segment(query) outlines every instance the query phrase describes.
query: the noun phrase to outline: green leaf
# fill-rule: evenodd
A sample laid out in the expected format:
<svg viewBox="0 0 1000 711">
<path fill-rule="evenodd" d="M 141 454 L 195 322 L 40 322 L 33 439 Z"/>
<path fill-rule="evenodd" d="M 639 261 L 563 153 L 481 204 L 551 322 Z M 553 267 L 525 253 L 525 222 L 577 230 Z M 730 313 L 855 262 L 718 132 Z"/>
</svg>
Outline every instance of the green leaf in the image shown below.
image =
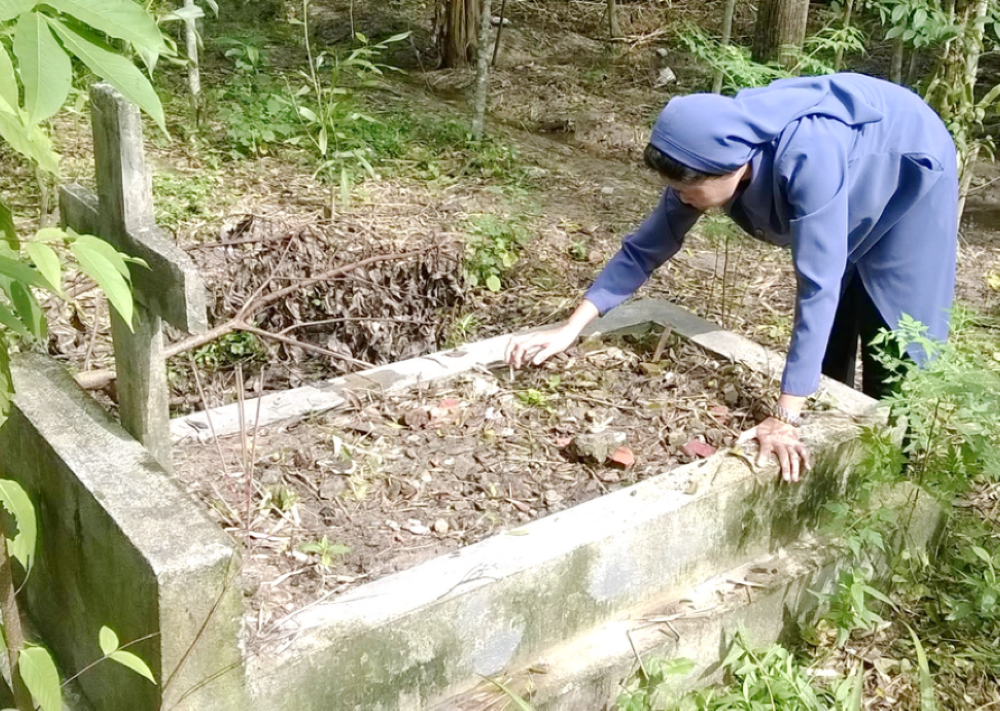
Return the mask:
<svg viewBox="0 0 1000 711">
<path fill-rule="evenodd" d="M 141 49 L 157 55 L 167 53 L 168 49 L 154 19 L 145 9 L 143 3 L 138 3 L 131 0 L 45 0 L 46 4 L 112 37 L 126 41 Z"/>
<path fill-rule="evenodd" d="M 501 287 L 501 281 L 498 276 L 494 275 L 490 275 L 486 280 L 485 284 L 490 291 L 495 292 L 500 291 Z"/>
<path fill-rule="evenodd" d="M 0 427 L 4 424 L 8 418 L 14 390 L 10 368 L 9 347 L 7 339 L 0 332 Z"/>
<path fill-rule="evenodd" d="M 19 668 L 21 677 L 41 711 L 62 711 L 61 683 L 58 672 L 49 652 L 42 647 L 25 647 L 19 658 Z"/>
<path fill-rule="evenodd" d="M 51 141 L 37 125 L 25 125 L 27 114 L 20 112 L 6 105 L 6 101 L 0 99 L 0 134 L 10 145 L 17 152 L 36 163 L 45 171 L 55 175 L 58 171 L 58 157 L 52 149 Z"/>
<path fill-rule="evenodd" d="M 895 604 L 883 593 L 870 585 L 864 584 L 861 587 L 868 595 L 886 604 L 895 609 Z"/>
<path fill-rule="evenodd" d="M 906 30 L 905 26 L 900 25 L 891 28 L 886 34 L 885 37 L 886 40 L 893 39 L 903 34 Z"/>
<path fill-rule="evenodd" d="M 916 633 L 910 626 L 904 623 L 911 635 L 912 640 L 914 644 L 918 664 L 920 697 L 921 711 L 937 711 L 937 706 L 933 679 L 930 673 L 928 662 L 924 649 Z"/>
<path fill-rule="evenodd" d="M 15 70 L 5 45 L 0 41 L 0 95 L 12 108 L 20 106 L 20 100 L 19 87 Z"/>
<path fill-rule="evenodd" d="M 20 246 L 17 236 L 12 213 L 8 206 L 0 200 L 0 231 L 2 231 L 6 243 L 15 254 L 19 250 Z"/>
<path fill-rule="evenodd" d="M 58 256 L 52 248 L 44 243 L 32 241 L 25 244 L 25 250 L 34 263 L 41 275 L 48 283 L 51 289 L 56 292 L 61 292 L 61 264 Z"/>
<path fill-rule="evenodd" d="M 44 342 L 47 338 L 47 320 L 45 315 L 33 293 L 22 283 L 15 281 L 9 285 L 8 292 L 18 317 L 25 325 L 34 338 Z"/>
<path fill-rule="evenodd" d="M 73 233 L 77 242 L 83 242 L 88 249 L 92 249 L 100 254 L 126 279 L 130 279 L 130 273 L 126 261 L 127 257 L 118 251 L 108 242 L 92 235 L 81 235 Z M 141 259 L 137 259 L 127 258 L 131 261 L 136 261 L 144 264 Z"/>
<path fill-rule="evenodd" d="M 152 672 L 143 660 L 131 652 L 118 650 L 109 655 L 110 659 L 120 664 L 146 678 L 154 684 L 157 684 Z"/>
<path fill-rule="evenodd" d="M 29 337 L 32 335 L 25 325 L 4 303 L 0 302 L 0 324 L 10 330 L 24 337 Z"/>
<path fill-rule="evenodd" d="M 484 677 L 491 683 L 501 690 L 509 698 L 514 709 L 521 711 L 534 711 L 531 705 L 524 699 L 498 680 L 488 677 Z"/>
<path fill-rule="evenodd" d="M 134 311 L 134 305 L 130 288 L 128 283 L 115 264 L 108 260 L 100 250 L 94 248 L 94 242 L 100 241 L 95 238 L 85 239 L 89 236 L 83 236 L 71 243 L 70 248 L 81 268 L 86 274 L 95 280 L 107 296 L 109 301 L 126 324 L 131 324 Z"/>
<path fill-rule="evenodd" d="M 15 30 L 13 46 L 25 91 L 25 108 L 28 113 L 30 123 L 38 123 L 54 115 L 67 99 L 72 81 L 72 72 L 70 60 L 51 32 L 44 16 L 37 12 L 31 12 L 20 17 Z"/>
<path fill-rule="evenodd" d="M 25 13 L 33 9 L 37 5 L 37 0 L 0 0 L 0 22 L 4 22 L 12 20 Z"/>
<path fill-rule="evenodd" d="M 46 283 L 42 279 L 39 273 L 26 264 L 18 260 L 3 256 L 0 256 L 0 275 L 6 276 L 30 286 L 35 286 L 41 288 L 47 288 Z"/>
<path fill-rule="evenodd" d="M 8 544 L 10 555 L 21 563 L 25 570 L 30 570 L 33 564 L 37 539 L 37 521 L 35 509 L 26 491 L 17 483 L 13 481 L 0 479 L 0 504 L 12 514 L 17 521 L 18 533 L 13 539 L 8 540 Z"/>
<path fill-rule="evenodd" d="M 113 630 L 106 626 L 102 626 L 99 635 L 99 644 L 102 652 L 106 657 L 119 649 L 120 643 L 117 635 Z"/>
<path fill-rule="evenodd" d="M 155 120 L 162 130 L 166 131 L 164 114 L 161 102 L 150 82 L 142 72 L 131 62 L 123 57 L 81 36 L 56 19 L 47 17 L 48 22 L 62 40 L 67 49 L 76 56 L 93 72 L 114 86 L 124 97 L 138 106 Z"/>
</svg>

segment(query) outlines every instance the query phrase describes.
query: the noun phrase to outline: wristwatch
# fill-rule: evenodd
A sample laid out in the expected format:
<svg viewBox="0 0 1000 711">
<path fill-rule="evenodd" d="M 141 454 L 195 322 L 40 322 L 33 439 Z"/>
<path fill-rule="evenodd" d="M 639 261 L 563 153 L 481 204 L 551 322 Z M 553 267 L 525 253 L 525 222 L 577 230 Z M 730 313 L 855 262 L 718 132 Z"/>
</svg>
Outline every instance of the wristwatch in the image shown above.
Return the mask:
<svg viewBox="0 0 1000 711">
<path fill-rule="evenodd" d="M 770 414 L 773 418 L 790 425 L 794 427 L 798 427 L 804 423 L 804 416 L 800 413 L 795 413 L 786 408 L 782 407 L 781 405 L 775 404 Z"/>
</svg>

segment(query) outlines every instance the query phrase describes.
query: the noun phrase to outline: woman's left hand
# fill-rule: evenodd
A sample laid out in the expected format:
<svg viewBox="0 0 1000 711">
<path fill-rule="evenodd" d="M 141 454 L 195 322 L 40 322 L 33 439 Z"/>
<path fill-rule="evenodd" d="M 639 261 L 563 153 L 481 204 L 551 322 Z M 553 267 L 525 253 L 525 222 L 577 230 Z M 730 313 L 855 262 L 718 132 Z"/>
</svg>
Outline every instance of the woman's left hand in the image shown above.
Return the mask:
<svg viewBox="0 0 1000 711">
<path fill-rule="evenodd" d="M 774 418 L 768 417 L 746 435 L 757 439 L 760 446 L 757 464 L 762 467 L 772 453 L 776 456 L 780 465 L 782 477 L 785 482 L 796 483 L 800 481 L 800 476 L 811 468 L 808 451 L 799 438 L 798 428 Z"/>
</svg>

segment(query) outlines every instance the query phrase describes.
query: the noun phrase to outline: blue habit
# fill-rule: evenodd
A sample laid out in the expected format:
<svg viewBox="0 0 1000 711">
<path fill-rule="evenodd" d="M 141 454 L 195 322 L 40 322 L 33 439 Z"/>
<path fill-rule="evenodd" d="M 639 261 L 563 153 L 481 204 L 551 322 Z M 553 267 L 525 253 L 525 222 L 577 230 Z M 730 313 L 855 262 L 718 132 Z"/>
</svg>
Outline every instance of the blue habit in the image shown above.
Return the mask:
<svg viewBox="0 0 1000 711">
<path fill-rule="evenodd" d="M 780 80 L 765 88 L 741 91 L 736 97 L 697 94 L 673 99 L 659 115 L 649 143 L 692 170 L 723 175 L 750 163 L 750 176 L 724 210 L 754 238 L 790 247 L 797 276 L 797 302 L 794 327 L 782 382 L 782 393 L 807 397 L 818 388 L 821 366 L 843 286 L 856 271 L 885 321 L 894 327 L 904 313 L 928 326 L 930 337 L 945 340 L 954 289 L 957 240 L 957 161 L 954 143 L 940 119 L 915 93 L 897 85 L 863 75 L 837 75 Z M 586 295 L 602 314 L 621 303 L 645 282 L 653 270 L 676 253 L 701 212 L 683 203 L 669 187 L 655 210 L 608 263 Z M 914 347 L 909 354 L 920 361 L 924 354 Z"/>
</svg>

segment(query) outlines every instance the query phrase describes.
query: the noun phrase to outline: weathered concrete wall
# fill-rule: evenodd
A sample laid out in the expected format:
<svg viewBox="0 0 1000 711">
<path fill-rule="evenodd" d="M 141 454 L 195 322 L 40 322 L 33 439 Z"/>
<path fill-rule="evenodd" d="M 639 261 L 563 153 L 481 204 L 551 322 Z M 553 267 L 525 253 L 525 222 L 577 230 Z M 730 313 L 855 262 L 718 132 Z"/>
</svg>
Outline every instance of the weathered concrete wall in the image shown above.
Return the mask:
<svg viewBox="0 0 1000 711">
<path fill-rule="evenodd" d="M 80 389 L 61 365 L 37 355 L 18 357 L 14 365 L 15 405 L 10 421 L 0 431 L 0 473 L 25 487 L 38 509 L 40 535 L 37 561 L 24 589 L 25 607 L 47 646 L 54 652 L 65 674 L 74 674 L 101 656 L 97 635 L 104 624 L 115 630 L 123 642 L 153 636 L 129 649 L 148 662 L 161 685 L 156 686 L 114 663 L 101 663 L 78 680 L 92 707 L 101 711 L 156 711 L 162 707 L 190 711 L 234 711 L 245 708 L 239 644 L 242 608 L 238 587 L 226 587 L 234 574 L 234 550 L 230 541 L 195 503 L 189 500 L 145 451 L 89 395 Z M 194 687 L 219 675 L 199 691 Z"/>
<path fill-rule="evenodd" d="M 542 656 L 519 669 L 505 669 L 515 689 L 529 679 L 533 688 L 532 705 L 540 711 L 602 711 L 611 707 L 621 690 L 621 682 L 638 671 L 637 653 L 645 660 L 687 658 L 696 666 L 690 674 L 669 679 L 671 691 L 677 694 L 723 681 L 722 663 L 738 630 L 745 630 L 752 643 L 763 647 L 776 642 L 797 643 L 804 628 L 813 626 L 823 607 L 815 593 L 834 593 L 841 570 L 849 567 L 843 549 L 830 540 L 807 536 L 777 554 L 754 560 L 720 574 L 676 596 L 667 596 L 580 635 L 554 644 Z M 883 491 L 883 504 L 902 513 L 896 549 L 923 550 L 933 555 L 947 515 L 931 496 L 907 482 Z M 476 689 L 433 703 L 432 711 L 477 711 L 500 697 L 496 688 L 482 682 Z M 889 577 L 889 560 L 877 553 L 862 564 L 873 568 L 876 579 Z M 666 618 L 670 623 L 652 621 Z"/>
</svg>

